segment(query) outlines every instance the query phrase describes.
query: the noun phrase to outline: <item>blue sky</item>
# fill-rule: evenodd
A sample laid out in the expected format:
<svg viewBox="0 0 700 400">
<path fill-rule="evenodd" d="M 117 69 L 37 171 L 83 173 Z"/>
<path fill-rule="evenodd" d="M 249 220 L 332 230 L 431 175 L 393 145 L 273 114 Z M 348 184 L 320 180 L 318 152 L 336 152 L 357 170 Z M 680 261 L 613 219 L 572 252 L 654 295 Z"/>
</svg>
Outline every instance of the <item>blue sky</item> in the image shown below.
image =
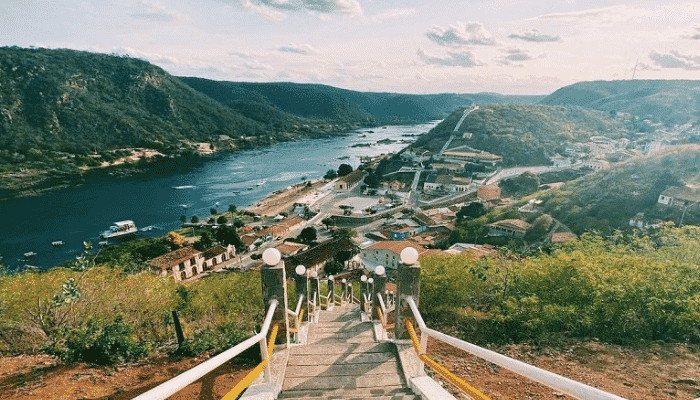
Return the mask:
<svg viewBox="0 0 700 400">
<path fill-rule="evenodd" d="M 700 79 L 700 2 L 679 0 L 663 1 L 567 0 L 563 1 L 475 0 L 455 1 L 395 0 L 199 0 L 191 1 L 155 0 L 40 0 L 5 0 L 0 18 L 0 46 L 67 48 L 129 55 L 147 60 L 176 75 L 235 81 L 319 83 L 361 91 L 386 91 L 406 93 L 475 92 L 489 91 L 510 94 L 546 94 L 571 83 L 587 80 L 644 79 Z"/>
</svg>

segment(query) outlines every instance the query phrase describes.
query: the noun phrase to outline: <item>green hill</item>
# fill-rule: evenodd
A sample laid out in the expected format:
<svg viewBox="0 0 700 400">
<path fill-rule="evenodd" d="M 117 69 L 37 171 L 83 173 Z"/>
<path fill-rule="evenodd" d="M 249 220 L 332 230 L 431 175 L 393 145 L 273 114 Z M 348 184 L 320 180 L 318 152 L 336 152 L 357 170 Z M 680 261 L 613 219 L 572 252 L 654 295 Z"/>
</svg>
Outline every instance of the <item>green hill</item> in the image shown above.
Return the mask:
<svg viewBox="0 0 700 400">
<path fill-rule="evenodd" d="M 424 95 L 366 92 L 348 90 L 317 84 L 225 82 L 183 77 L 181 80 L 200 92 L 236 109 L 245 103 L 255 103 L 258 107 L 275 109 L 300 116 L 349 122 L 368 123 L 421 122 L 442 118 L 460 107 L 476 102 L 484 104 L 501 103 L 532 104 L 540 100 L 545 96 L 510 96 L 491 93 L 465 94 L 444 94 Z"/>
<path fill-rule="evenodd" d="M 613 229 L 623 229 L 629 227 L 629 220 L 640 212 L 644 212 L 647 218 L 677 221 L 677 216 L 668 210 L 659 210 L 656 206 L 660 193 L 669 186 L 700 183 L 700 145 L 685 145 L 669 148 L 657 155 L 638 158 L 580 178 L 565 185 L 559 191 L 549 192 L 542 197 L 544 212 L 558 219 L 577 233 L 594 229 L 607 232 Z"/>
<path fill-rule="evenodd" d="M 666 80 L 631 80 L 627 81 L 603 81 L 581 82 L 561 88 L 545 98 L 539 103 L 549 105 L 575 105 L 587 108 L 608 111 L 621 111 L 644 118 L 650 118 L 671 125 L 697 121 L 700 116 L 700 81 Z"/>
<path fill-rule="evenodd" d="M 461 125 L 449 148 L 467 146 L 501 155 L 505 166 L 524 165 L 548 165 L 550 162 L 548 157 L 563 152 L 567 143 L 586 142 L 593 136 L 606 136 L 613 139 L 629 136 L 633 129 L 628 122 L 609 113 L 569 106 L 528 105 L 514 104 L 481 105 L 479 109 L 470 113 Z M 427 134 L 422 136 L 414 143 L 413 147 L 438 152 L 453 133 L 454 129 L 463 115 L 464 109 L 460 109 L 450 115 Z"/>
</svg>

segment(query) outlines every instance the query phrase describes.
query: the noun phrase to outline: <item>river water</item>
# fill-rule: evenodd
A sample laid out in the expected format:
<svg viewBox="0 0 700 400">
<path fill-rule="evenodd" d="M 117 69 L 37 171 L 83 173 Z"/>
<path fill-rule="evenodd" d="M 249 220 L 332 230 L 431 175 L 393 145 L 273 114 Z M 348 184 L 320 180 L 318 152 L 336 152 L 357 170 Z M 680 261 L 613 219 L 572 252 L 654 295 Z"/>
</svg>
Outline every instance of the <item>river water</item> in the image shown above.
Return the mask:
<svg viewBox="0 0 700 400">
<path fill-rule="evenodd" d="M 208 219 L 211 207 L 223 212 L 232 204 L 240 208 L 248 206 L 276 190 L 301 182 L 302 178 L 315 179 L 322 177 L 330 169 L 337 169 L 342 162 L 358 167 L 361 156 L 375 156 L 383 153 L 396 152 L 408 145 L 403 140 L 415 141 L 415 136 L 427 132 L 440 121 L 409 126 L 389 126 L 353 131 L 349 136 L 281 143 L 265 148 L 221 156 L 187 172 L 174 174 L 144 174 L 130 177 L 97 179 L 84 185 L 37 197 L 0 201 L 0 218 L 3 228 L 0 234 L 0 252 L 4 263 L 12 268 L 30 265 L 45 269 L 79 255 L 83 241 L 92 241 L 96 249 L 100 234 L 116 221 L 132 219 L 145 236 L 160 236 L 180 226 L 180 215 L 185 215 L 188 220 L 194 215 Z M 378 145 L 377 140 L 394 139 L 395 143 Z M 64 245 L 57 247 L 51 246 L 53 241 L 63 241 Z M 372 143 L 371 147 L 351 147 L 363 143 Z M 36 252 L 35 256 L 25 258 L 23 253 Z"/>
</svg>

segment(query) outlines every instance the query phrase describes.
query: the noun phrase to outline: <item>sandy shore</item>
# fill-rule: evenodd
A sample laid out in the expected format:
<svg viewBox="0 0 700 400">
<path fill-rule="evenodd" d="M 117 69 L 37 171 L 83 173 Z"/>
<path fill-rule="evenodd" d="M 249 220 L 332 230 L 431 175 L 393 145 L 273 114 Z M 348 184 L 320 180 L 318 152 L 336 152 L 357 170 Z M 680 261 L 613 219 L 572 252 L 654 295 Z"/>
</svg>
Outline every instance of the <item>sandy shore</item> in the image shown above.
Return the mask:
<svg viewBox="0 0 700 400">
<path fill-rule="evenodd" d="M 252 206 L 247 208 L 247 210 L 259 215 L 273 217 L 282 212 L 290 212 L 294 204 L 301 198 L 325 185 L 328 182 L 324 180 L 312 181 L 310 185 L 303 183 L 297 184 L 289 188 L 271 194 L 265 198 L 257 202 Z"/>
</svg>

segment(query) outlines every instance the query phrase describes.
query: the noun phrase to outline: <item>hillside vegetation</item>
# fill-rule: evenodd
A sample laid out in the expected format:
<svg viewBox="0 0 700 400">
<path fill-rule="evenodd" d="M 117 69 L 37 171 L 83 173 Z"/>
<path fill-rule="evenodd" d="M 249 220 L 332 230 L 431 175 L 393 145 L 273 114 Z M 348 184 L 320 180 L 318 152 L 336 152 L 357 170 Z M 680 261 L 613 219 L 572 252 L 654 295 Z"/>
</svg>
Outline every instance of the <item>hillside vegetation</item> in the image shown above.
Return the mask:
<svg viewBox="0 0 700 400">
<path fill-rule="evenodd" d="M 618 233 L 607 237 L 596 234 L 587 234 L 557 250 L 524 259 L 508 256 L 475 259 L 467 255 L 455 256 L 427 256 L 422 259 L 421 307 L 427 315 L 428 324 L 437 324 L 465 339 L 482 344 L 533 341 L 544 343 L 564 337 L 595 338 L 622 343 L 657 340 L 700 343 L 700 330 L 696 322 L 700 315 L 700 254 L 697 247 L 700 231 L 697 227 L 676 228 L 665 226 L 656 234 L 649 236 L 637 234 L 625 235 Z"/>
<path fill-rule="evenodd" d="M 588 142 L 590 137 L 602 135 L 613 139 L 627 137 L 633 129 L 625 120 L 601 111 L 587 110 L 580 107 L 563 106 L 502 104 L 483 105 L 468 115 L 460 127 L 456 138 L 449 147 L 453 148 L 465 145 L 502 156 L 504 166 L 525 165 L 546 165 L 550 163 L 548 156 L 563 152 L 567 142 Z M 450 115 L 427 134 L 419 138 L 412 146 L 438 152 L 452 134 L 464 111 L 460 109 Z M 471 137 L 464 139 L 464 133 L 471 133 Z"/>
<path fill-rule="evenodd" d="M 649 216 L 655 216 L 663 220 L 675 220 L 675 216 L 654 212 L 654 208 L 662 191 L 668 187 L 689 184 L 698 184 L 700 180 L 700 145 L 685 145 L 669 148 L 658 154 L 632 159 L 625 163 L 615 165 L 609 169 L 596 172 L 567 183 L 560 190 L 549 192 L 542 196 L 544 212 L 552 215 L 577 233 L 593 229 L 608 232 L 613 229 L 628 227 L 629 220 L 640 212 L 645 212 Z"/>
<path fill-rule="evenodd" d="M 469 94 L 448 94 L 420 95 L 353 91 L 319 84 L 275 83 L 257 83 L 214 81 L 198 78 L 181 78 L 181 80 L 195 89 L 219 101 L 236 109 L 252 104 L 263 109 L 275 109 L 300 116 L 338 121 L 371 123 L 422 122 L 442 118 L 456 109 L 474 102 L 486 104 L 495 103 L 506 103 L 531 104 L 540 100 L 545 96 L 511 96 L 487 93 Z"/>
<path fill-rule="evenodd" d="M 644 118 L 650 117 L 655 120 L 671 125 L 697 121 L 700 116 L 700 81 L 664 80 L 630 80 L 628 81 L 603 81 L 581 82 L 561 88 L 545 98 L 539 103 L 550 105 L 575 105 L 587 108 L 608 111 L 623 111 Z"/>
</svg>

